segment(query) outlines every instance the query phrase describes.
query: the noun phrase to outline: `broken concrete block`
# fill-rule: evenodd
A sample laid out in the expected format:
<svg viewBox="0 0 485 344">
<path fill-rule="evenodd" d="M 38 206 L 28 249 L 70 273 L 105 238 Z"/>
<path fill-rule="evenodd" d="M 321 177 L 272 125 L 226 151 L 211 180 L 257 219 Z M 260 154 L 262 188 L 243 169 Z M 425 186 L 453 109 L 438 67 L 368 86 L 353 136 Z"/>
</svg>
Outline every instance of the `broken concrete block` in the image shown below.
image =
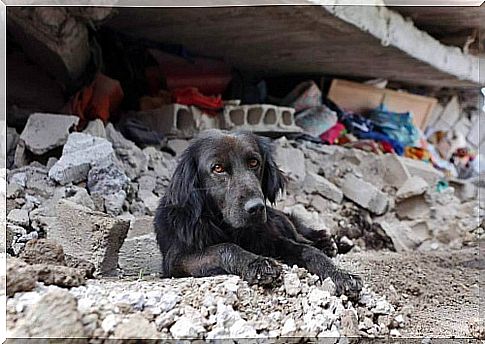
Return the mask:
<svg viewBox="0 0 485 344">
<path fill-rule="evenodd" d="M 20 140 L 24 142 L 26 148 L 31 152 L 37 155 L 41 155 L 65 144 L 70 133 L 79 122 L 79 117 L 67 115 L 60 115 L 40 113 L 35 113 L 30 116 L 24 129 L 20 136 Z"/>
<path fill-rule="evenodd" d="M 305 179 L 304 186 L 304 191 L 310 194 L 318 194 L 328 199 L 338 203 L 341 203 L 343 199 L 343 194 L 341 190 L 335 185 L 323 177 L 315 173 L 311 172 L 307 172 Z"/>
<path fill-rule="evenodd" d="M 437 182 L 444 177 L 444 173 L 434 168 L 432 165 L 419 160 L 416 160 L 403 157 L 397 158 L 404 164 L 406 168 L 412 176 L 418 176 L 425 180 L 429 185 L 429 186 L 434 187 Z"/>
<path fill-rule="evenodd" d="M 60 200 L 55 209 L 57 216 L 54 222 L 47 229 L 47 238 L 55 241 L 62 245 L 65 253 L 88 261 L 94 264 L 96 268 L 96 274 L 107 275 L 115 275 L 118 261 L 118 253 L 128 232 L 129 226 L 129 222 L 111 217 L 111 216 L 95 211 L 66 200 Z"/>
<path fill-rule="evenodd" d="M 18 292 L 23 292 L 32 290 L 36 287 L 37 278 L 36 274 L 31 271 L 26 263 L 21 260 L 17 258 L 11 257 L 7 257 L 6 277 L 6 291 L 8 296 L 12 296 Z"/>
<path fill-rule="evenodd" d="M 82 316 L 77 307 L 77 301 L 75 297 L 67 291 L 61 290 L 55 290 L 47 293 L 35 304 L 29 310 L 25 316 L 17 322 L 12 332 L 13 337 L 28 338 L 77 338 L 77 339 L 86 337 L 82 320 Z"/>
<path fill-rule="evenodd" d="M 69 135 L 67 142 L 64 147 L 62 156 L 56 164 L 50 169 L 48 174 L 50 178 L 56 181 L 62 185 L 72 182 L 78 182 L 86 180 L 90 169 L 94 166 L 106 166 L 111 162 L 115 161 L 114 151 L 110 142 L 104 139 L 81 133 L 73 133 Z"/>
<path fill-rule="evenodd" d="M 409 221 L 403 222 L 405 225 L 410 227 L 412 231 L 412 238 L 417 242 L 421 243 L 427 240 L 432 239 L 432 229 L 433 225 L 429 223 L 431 222 L 428 220 L 418 220 L 414 221 Z"/>
<path fill-rule="evenodd" d="M 411 175 L 404 163 L 394 154 L 386 154 L 380 157 L 381 162 L 384 167 L 383 179 L 388 185 L 393 186 L 399 189 L 411 176 Z"/>
<path fill-rule="evenodd" d="M 417 195 L 405 199 L 396 204 L 395 210 L 397 215 L 399 219 L 404 220 L 409 220 L 424 219 L 430 216 L 430 207 L 426 200 L 425 195 Z"/>
<path fill-rule="evenodd" d="M 115 129 L 113 125 L 110 123 L 105 127 L 107 139 L 111 142 L 117 157 L 123 164 L 123 168 L 126 175 L 132 180 L 136 179 L 143 171 L 147 170 L 147 164 L 148 162 L 146 157 L 142 150 L 131 141 L 126 139 L 120 132 Z"/>
<path fill-rule="evenodd" d="M 87 186 L 89 191 L 92 196 L 100 196 L 104 201 L 104 208 L 108 214 L 115 216 L 121 214 L 123 205 L 126 198 L 126 190 L 128 189 L 130 180 L 125 174 L 123 170 L 113 163 L 102 167 L 96 166 L 91 169 L 88 174 Z"/>
<path fill-rule="evenodd" d="M 224 128 L 229 130 L 238 129 L 244 129 L 256 132 L 301 132 L 302 128 L 296 125 L 294 115 L 295 111 L 293 108 L 281 107 L 265 104 L 253 104 L 255 105 L 229 106 L 230 105 L 224 107 Z"/>
<path fill-rule="evenodd" d="M 171 135 L 179 137 L 191 137 L 198 132 L 207 129 L 218 129 L 222 128 L 222 119 L 220 115 L 208 115 L 196 107 L 179 104 L 171 104 L 169 105 L 164 105 L 157 109 L 146 111 L 138 112 L 135 116 L 153 130 L 160 132 L 166 135 Z"/>
<path fill-rule="evenodd" d="M 64 251 L 61 245 L 54 241 L 46 239 L 35 239 L 26 243 L 25 247 L 19 257 L 27 263 L 30 264 L 51 264 L 64 265 L 65 263 Z"/>
<path fill-rule="evenodd" d="M 398 252 L 408 251 L 416 249 L 420 243 L 415 237 L 411 228 L 402 222 L 396 221 L 391 223 L 384 221 L 379 221 L 378 223 L 384 231 L 391 239 L 395 249 Z"/>
<path fill-rule="evenodd" d="M 26 210 L 18 209 L 12 209 L 7 216 L 7 221 L 15 225 L 22 226 L 20 227 L 25 227 L 29 226 L 30 221 L 29 220 L 29 214 Z"/>
<path fill-rule="evenodd" d="M 398 190 L 396 194 L 397 201 L 411 197 L 424 194 L 428 190 L 429 186 L 428 183 L 422 178 L 418 176 L 413 176 L 406 181 Z"/>
<path fill-rule="evenodd" d="M 100 119 L 96 119 L 89 122 L 86 127 L 83 131 L 83 133 L 88 134 L 92 136 L 103 138 L 107 138 L 105 127 L 103 121 Z"/>
<path fill-rule="evenodd" d="M 158 150 L 154 147 L 147 147 L 142 150 L 148 160 L 148 169 L 153 171 L 155 176 L 160 179 L 166 181 L 170 181 L 175 170 L 177 164 L 177 160 L 173 158 L 170 154 Z"/>
<path fill-rule="evenodd" d="M 471 200 L 476 200 L 478 197 L 478 188 L 472 183 L 465 180 L 462 180 L 454 178 L 449 178 L 448 181 L 451 187 L 452 186 L 455 190 L 455 195 L 463 202 Z"/>
<path fill-rule="evenodd" d="M 119 257 L 119 263 L 124 275 L 139 275 L 140 273 L 147 274 L 157 274 L 161 272 L 162 262 L 162 257 L 156 241 L 153 225 L 153 217 L 147 216 L 142 217 L 137 217 L 134 221 L 120 250 Z"/>
<path fill-rule="evenodd" d="M 304 182 L 306 174 L 305 161 L 304 153 L 299 149 L 292 147 L 283 140 L 279 139 L 281 140 L 276 141 L 275 148 L 275 152 L 274 156 L 276 163 L 283 173 L 289 178 L 290 182 L 294 182 L 295 184 L 300 185 Z"/>
<path fill-rule="evenodd" d="M 345 196 L 362 207 L 377 215 L 382 215 L 387 211 L 389 200 L 387 195 L 376 188 L 371 184 L 363 180 L 358 178 L 351 174 L 347 174 L 343 180 L 341 180 L 341 190 Z"/>
</svg>

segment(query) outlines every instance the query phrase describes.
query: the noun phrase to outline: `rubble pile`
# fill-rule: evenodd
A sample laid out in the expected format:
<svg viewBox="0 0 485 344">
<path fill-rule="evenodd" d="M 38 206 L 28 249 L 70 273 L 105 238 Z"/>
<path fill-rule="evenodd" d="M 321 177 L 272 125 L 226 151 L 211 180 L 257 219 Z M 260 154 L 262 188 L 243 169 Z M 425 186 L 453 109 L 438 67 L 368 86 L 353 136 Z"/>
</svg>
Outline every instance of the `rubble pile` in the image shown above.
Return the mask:
<svg viewBox="0 0 485 344">
<path fill-rule="evenodd" d="M 248 286 L 236 277 L 224 276 L 204 279 L 150 280 L 129 281 L 104 279 L 86 280 L 91 277 L 120 276 L 147 276 L 159 273 L 162 258 L 157 247 L 151 223 L 159 200 L 168 184 L 186 140 L 172 140 L 176 157 L 151 146 L 142 149 L 127 139 L 110 123 L 105 127 L 100 120 L 90 122 L 84 132 L 71 132 L 74 120 L 67 116 L 62 127 L 39 125 L 54 115 L 35 114 L 19 137 L 9 137 L 7 151 L 15 165 L 3 175 L 6 181 L 7 215 L 6 250 L 9 255 L 8 306 L 9 330 L 16 335 L 42 333 L 35 326 L 53 331 L 44 335 L 59 336 L 57 324 L 64 324 L 55 317 L 41 320 L 49 323 L 31 323 L 40 309 L 49 309 L 52 304 L 63 303 L 64 320 L 78 332 L 95 337 L 133 337 L 143 329 L 144 336 L 172 338 L 200 338 L 284 336 L 397 335 L 405 320 L 394 312 L 392 305 L 365 288 L 357 302 L 351 303 L 345 296 L 336 297 L 329 281 L 319 283 L 303 269 L 287 268 L 281 288 L 273 292 Z M 484 233 L 478 222 L 480 208 L 475 196 L 480 185 L 464 182 L 457 184 L 448 183 L 440 172 L 419 161 L 402 158 L 392 154 L 378 155 L 355 149 L 283 139 L 274 140 L 276 161 L 288 178 L 287 190 L 276 203 L 279 209 L 296 215 L 313 228 L 328 231 L 335 242 L 335 253 L 344 254 L 350 251 L 386 249 L 396 251 L 457 249 L 472 243 Z M 28 133 L 37 135 L 34 141 Z M 70 288 L 67 292 L 58 287 Z"/>
<path fill-rule="evenodd" d="M 345 296 L 335 297 L 335 286 L 330 279 L 320 282 L 318 277 L 296 267 L 285 269 L 282 283 L 277 289 L 269 290 L 249 285 L 237 276 L 220 276 L 209 278 L 192 278 L 164 280 L 164 284 L 154 280 L 123 281 L 102 279 L 88 281 L 86 285 L 72 288 L 67 292 L 57 287 L 40 284 L 30 292 L 17 293 L 7 301 L 8 327 L 13 335 L 29 336 L 39 333 L 51 337 L 62 331 L 62 326 L 69 328 L 73 327 L 79 335 L 94 338 L 177 338 L 202 338 L 206 339 L 225 338 L 307 337 L 314 338 L 352 336 L 400 335 L 399 329 L 406 324 L 406 317 L 397 313 L 394 306 L 368 289 L 364 289 L 358 301 L 351 302 Z M 63 304 L 62 309 L 53 311 L 54 317 L 44 317 L 40 323 L 33 321 L 40 309 L 51 308 L 53 304 Z M 60 321 L 60 314 L 66 320 Z"/>
</svg>

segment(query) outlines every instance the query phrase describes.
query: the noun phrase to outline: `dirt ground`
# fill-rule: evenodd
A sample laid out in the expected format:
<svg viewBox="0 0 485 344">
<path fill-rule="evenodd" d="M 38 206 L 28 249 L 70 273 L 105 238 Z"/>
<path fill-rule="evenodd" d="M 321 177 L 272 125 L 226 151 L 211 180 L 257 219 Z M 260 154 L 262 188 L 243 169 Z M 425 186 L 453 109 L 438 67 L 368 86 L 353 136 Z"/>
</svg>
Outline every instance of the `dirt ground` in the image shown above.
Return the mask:
<svg viewBox="0 0 485 344">
<path fill-rule="evenodd" d="M 408 315 L 408 321 L 405 327 L 400 330 L 403 337 L 460 338 L 471 336 L 467 322 L 472 318 L 479 316 L 479 277 L 484 268 L 484 259 L 480 252 L 485 253 L 483 242 L 480 246 L 453 251 L 429 253 L 417 252 L 402 253 L 386 252 L 366 252 L 349 254 L 341 257 L 340 265 L 361 274 L 365 281 L 374 291 L 387 297 L 391 302 L 396 303 L 398 307 L 397 311 Z M 481 280 L 483 288 L 483 277 Z"/>
</svg>

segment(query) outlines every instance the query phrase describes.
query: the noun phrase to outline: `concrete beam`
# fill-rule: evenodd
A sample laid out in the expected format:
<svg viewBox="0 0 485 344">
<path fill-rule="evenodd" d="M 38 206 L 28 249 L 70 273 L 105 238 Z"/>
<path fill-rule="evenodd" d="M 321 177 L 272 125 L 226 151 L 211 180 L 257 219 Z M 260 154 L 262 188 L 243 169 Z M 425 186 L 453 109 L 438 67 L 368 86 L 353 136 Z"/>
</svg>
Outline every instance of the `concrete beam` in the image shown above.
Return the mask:
<svg viewBox="0 0 485 344">
<path fill-rule="evenodd" d="M 311 6 L 218 7 L 212 8 L 119 8 L 119 14 L 105 25 L 131 35 L 161 42 L 182 44 L 195 53 L 222 58 L 239 68 L 259 72 L 265 75 L 298 74 L 323 74 L 342 77 L 381 78 L 408 83 L 444 87 L 476 87 L 478 83 L 478 58 L 463 54 L 458 48 L 444 46 L 398 14 L 382 6 L 324 6 L 315 1 L 306 0 Z"/>
</svg>

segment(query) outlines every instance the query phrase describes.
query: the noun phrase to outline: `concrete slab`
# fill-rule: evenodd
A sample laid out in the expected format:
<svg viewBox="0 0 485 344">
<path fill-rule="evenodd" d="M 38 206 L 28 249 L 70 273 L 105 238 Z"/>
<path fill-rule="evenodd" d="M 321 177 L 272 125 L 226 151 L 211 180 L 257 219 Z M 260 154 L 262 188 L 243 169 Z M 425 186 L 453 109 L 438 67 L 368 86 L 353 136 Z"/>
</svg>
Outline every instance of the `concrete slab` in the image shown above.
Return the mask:
<svg viewBox="0 0 485 344">
<path fill-rule="evenodd" d="M 161 42 L 182 44 L 192 52 L 222 58 L 240 69 L 258 71 L 266 75 L 307 73 L 368 78 L 382 78 L 415 84 L 454 87 L 473 87 L 479 83 L 478 58 L 462 53 L 459 48 L 446 46 L 414 26 L 411 21 L 405 21 L 401 15 L 381 6 L 320 6 L 321 2 L 306 2 L 315 6 L 220 7 L 208 8 L 119 8 L 119 13 L 105 25 L 130 35 Z"/>
</svg>

